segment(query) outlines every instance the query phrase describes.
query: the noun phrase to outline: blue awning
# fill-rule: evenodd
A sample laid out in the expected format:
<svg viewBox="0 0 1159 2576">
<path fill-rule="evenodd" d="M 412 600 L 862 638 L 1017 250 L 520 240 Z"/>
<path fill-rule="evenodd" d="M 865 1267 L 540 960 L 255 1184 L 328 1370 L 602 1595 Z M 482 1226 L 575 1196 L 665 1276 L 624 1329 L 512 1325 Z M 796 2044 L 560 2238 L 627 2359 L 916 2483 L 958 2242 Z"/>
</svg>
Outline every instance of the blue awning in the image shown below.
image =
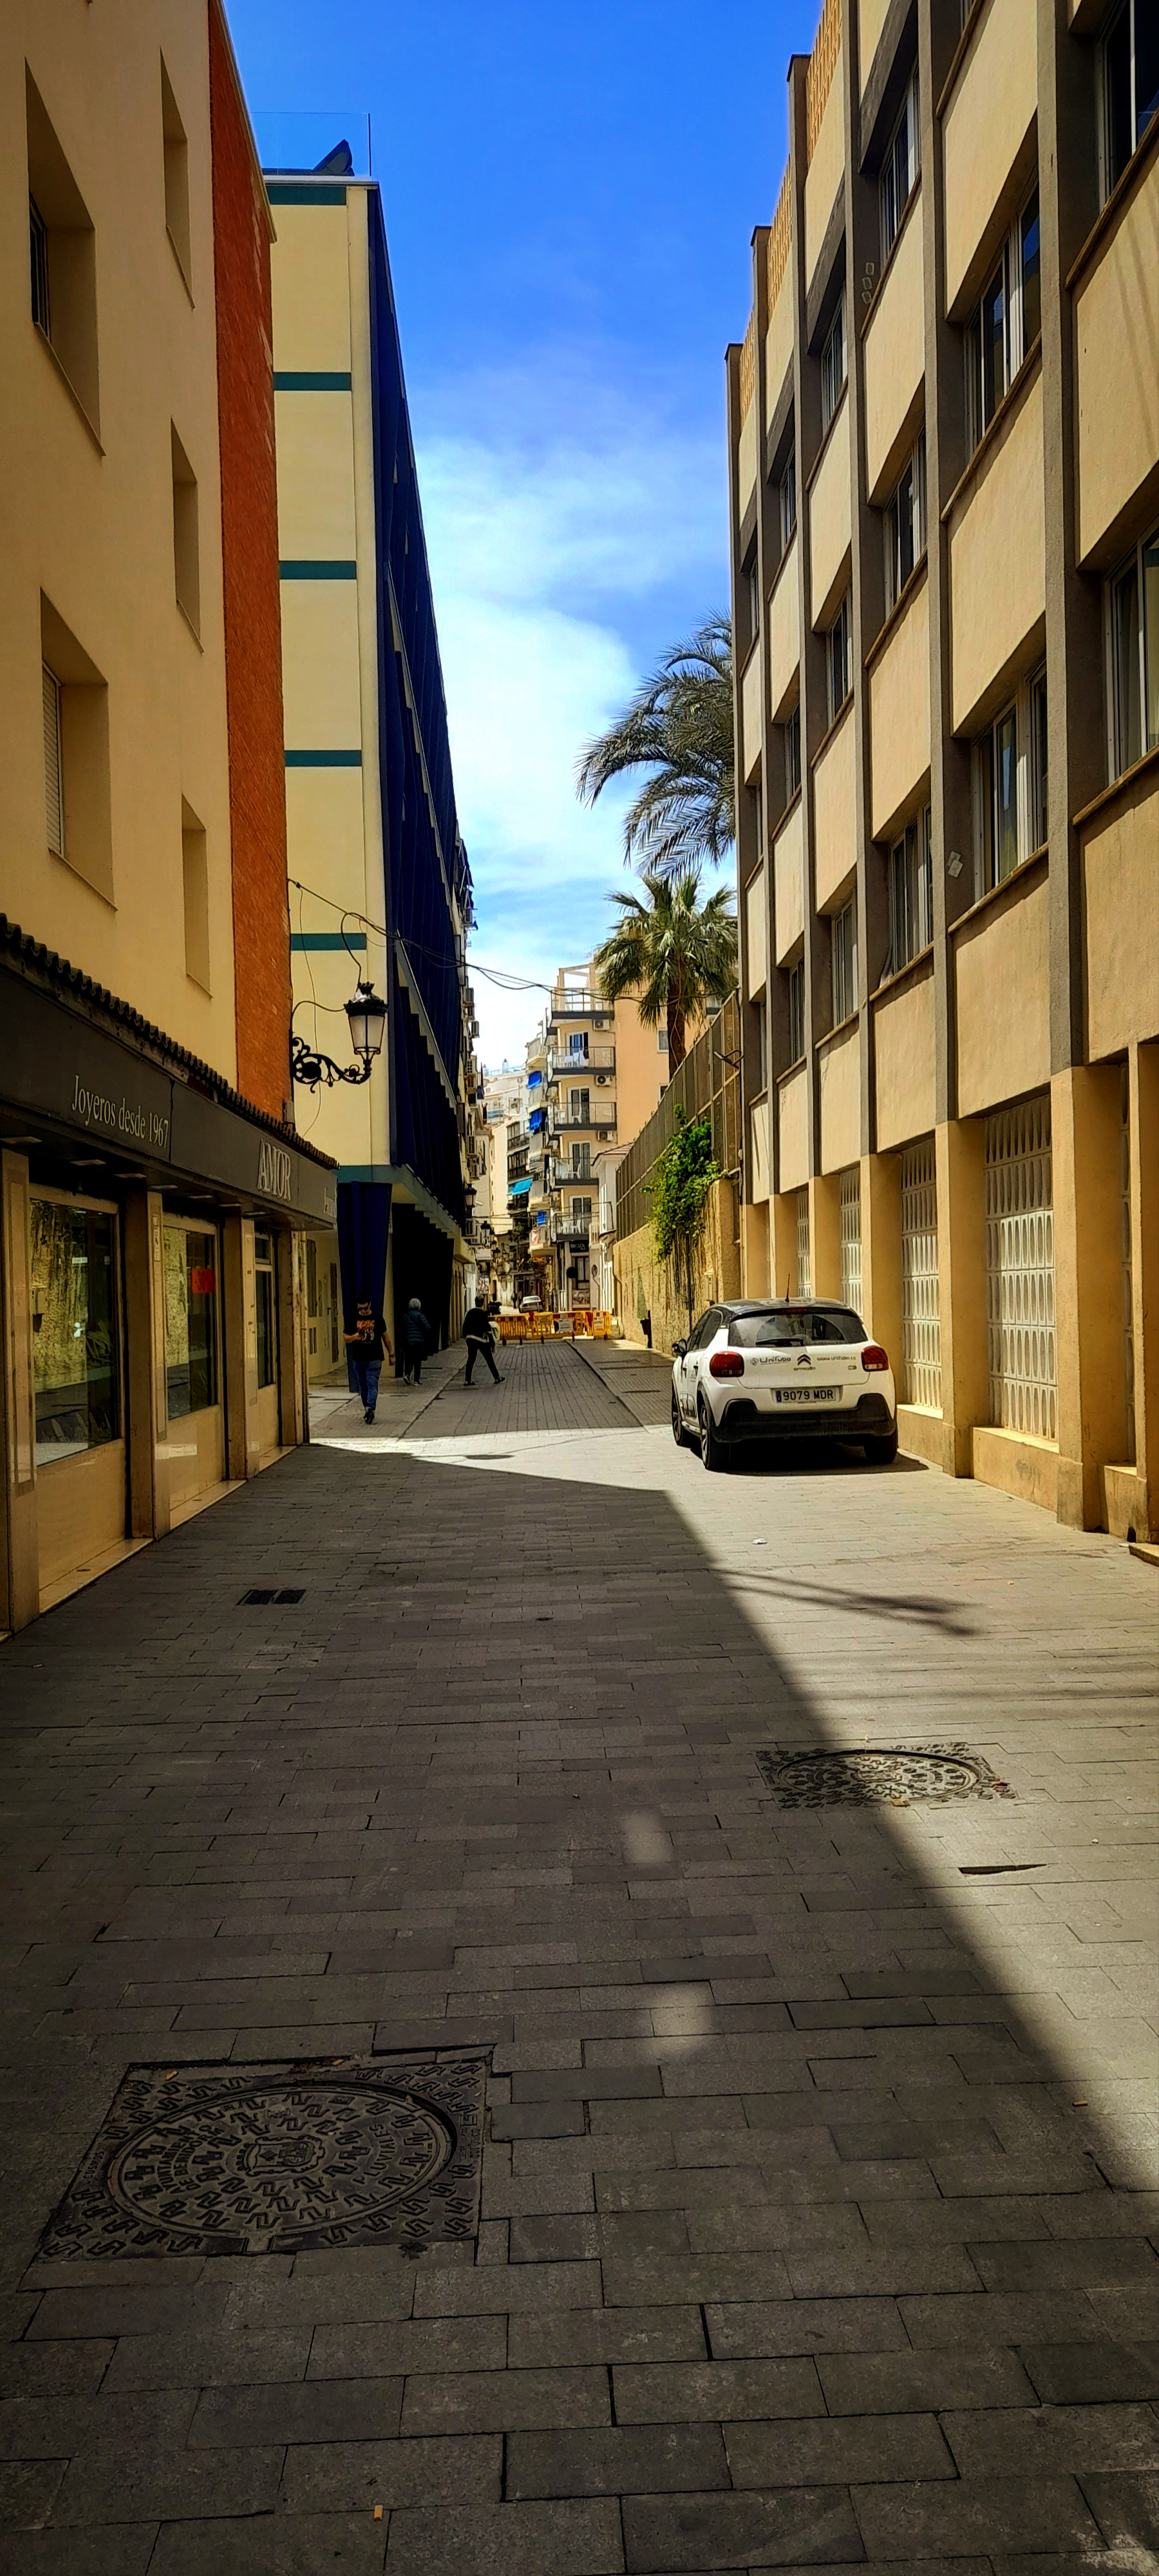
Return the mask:
<svg viewBox="0 0 1159 2576">
<path fill-rule="evenodd" d="M 531 1177 L 529 1176 L 509 1185 L 508 1198 L 514 1198 L 526 1195 L 530 1192 L 532 1184 Z"/>
<path fill-rule="evenodd" d="M 529 1127 L 531 1132 L 538 1132 L 543 1126 L 546 1114 L 545 1110 L 535 1110 L 529 1113 Z"/>
<path fill-rule="evenodd" d="M 528 1074 L 527 1079 L 527 1085 L 528 1089 L 541 1085 L 543 1077 L 541 1073 L 537 1071 L 533 1071 Z"/>
</svg>

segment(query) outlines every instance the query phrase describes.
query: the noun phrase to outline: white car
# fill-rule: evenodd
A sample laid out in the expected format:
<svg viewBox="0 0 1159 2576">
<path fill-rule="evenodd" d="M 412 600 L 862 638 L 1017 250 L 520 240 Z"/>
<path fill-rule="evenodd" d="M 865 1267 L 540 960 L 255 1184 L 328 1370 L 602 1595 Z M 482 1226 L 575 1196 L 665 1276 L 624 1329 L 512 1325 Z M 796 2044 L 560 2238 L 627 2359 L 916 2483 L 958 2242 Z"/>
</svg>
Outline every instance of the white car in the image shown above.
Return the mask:
<svg viewBox="0 0 1159 2576">
<path fill-rule="evenodd" d="M 672 1431 L 678 1446 L 697 1442 L 704 1466 L 711 1471 L 727 1467 L 733 1447 L 746 1441 L 809 1437 L 857 1443 L 869 1464 L 886 1465 L 896 1457 L 898 1442 L 894 1380 L 887 1352 L 869 1337 L 858 1314 L 840 1302 L 811 1298 L 792 1300 L 737 1300 L 715 1305 L 699 1320 L 688 1341 L 675 1343 L 672 1376 Z"/>
</svg>

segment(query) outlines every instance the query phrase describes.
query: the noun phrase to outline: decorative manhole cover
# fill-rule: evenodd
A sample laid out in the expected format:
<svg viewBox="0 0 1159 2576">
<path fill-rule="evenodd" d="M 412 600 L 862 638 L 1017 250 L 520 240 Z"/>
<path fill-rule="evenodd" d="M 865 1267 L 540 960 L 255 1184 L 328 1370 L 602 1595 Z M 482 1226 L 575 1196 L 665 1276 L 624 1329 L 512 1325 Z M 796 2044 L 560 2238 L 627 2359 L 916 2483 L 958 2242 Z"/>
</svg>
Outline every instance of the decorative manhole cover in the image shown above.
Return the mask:
<svg viewBox="0 0 1159 2576">
<path fill-rule="evenodd" d="M 1010 1797 L 1014 1793 L 981 1756 L 962 1743 L 844 1751 L 810 1748 L 780 1752 L 758 1751 L 755 1759 L 778 1804 L 782 1807 L 889 1804 L 908 1804 L 916 1800 L 941 1802 L 960 1797 Z"/>
<path fill-rule="evenodd" d="M 472 2238 L 477 2228 L 486 2060 L 479 2056 L 444 2062 L 366 2060 L 225 2068 L 132 2068 L 124 2078 L 102 2129 L 42 2240 L 41 2254 L 56 2259 L 167 2253 L 210 2255 L 300 2251 L 363 2244 L 391 2244 L 417 2254 L 437 2240 Z"/>
</svg>

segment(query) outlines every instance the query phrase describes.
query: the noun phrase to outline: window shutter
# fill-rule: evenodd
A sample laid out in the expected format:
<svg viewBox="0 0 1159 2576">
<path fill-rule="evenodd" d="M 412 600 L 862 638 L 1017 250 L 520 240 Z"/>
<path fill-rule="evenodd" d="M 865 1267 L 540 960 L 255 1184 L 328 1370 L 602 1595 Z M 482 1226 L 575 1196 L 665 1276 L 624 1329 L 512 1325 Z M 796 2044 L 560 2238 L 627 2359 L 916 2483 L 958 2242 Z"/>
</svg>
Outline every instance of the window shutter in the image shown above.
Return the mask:
<svg viewBox="0 0 1159 2576">
<path fill-rule="evenodd" d="M 53 673 L 44 665 L 42 671 L 44 753 L 48 849 L 55 855 L 64 856 L 64 822 L 61 751 L 60 686 Z"/>
</svg>

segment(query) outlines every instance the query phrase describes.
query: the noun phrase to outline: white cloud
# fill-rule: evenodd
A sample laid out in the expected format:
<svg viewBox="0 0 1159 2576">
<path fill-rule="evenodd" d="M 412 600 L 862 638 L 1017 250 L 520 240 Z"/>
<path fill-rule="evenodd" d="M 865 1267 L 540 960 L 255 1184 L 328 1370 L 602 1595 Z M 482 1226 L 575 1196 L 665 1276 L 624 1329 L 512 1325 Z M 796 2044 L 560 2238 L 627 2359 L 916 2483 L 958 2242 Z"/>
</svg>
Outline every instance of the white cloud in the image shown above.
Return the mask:
<svg viewBox="0 0 1159 2576">
<path fill-rule="evenodd" d="M 476 886 L 478 922 L 472 950 L 483 961 L 549 983 L 558 964 L 580 960 L 607 927 L 607 890 L 624 882 L 621 822 L 626 797 L 605 796 L 591 813 L 576 803 L 573 774 L 580 749 L 619 711 L 657 651 L 719 604 L 725 590 L 723 440 L 681 421 L 673 389 L 653 380 L 629 400 L 612 380 L 616 369 L 551 349 L 532 354 L 521 367 L 428 388 L 416 401 L 416 447 L 447 697 L 458 809 Z M 476 986 L 486 1059 L 517 1056 L 542 1007 L 543 995 L 503 996 L 480 977 Z"/>
</svg>

